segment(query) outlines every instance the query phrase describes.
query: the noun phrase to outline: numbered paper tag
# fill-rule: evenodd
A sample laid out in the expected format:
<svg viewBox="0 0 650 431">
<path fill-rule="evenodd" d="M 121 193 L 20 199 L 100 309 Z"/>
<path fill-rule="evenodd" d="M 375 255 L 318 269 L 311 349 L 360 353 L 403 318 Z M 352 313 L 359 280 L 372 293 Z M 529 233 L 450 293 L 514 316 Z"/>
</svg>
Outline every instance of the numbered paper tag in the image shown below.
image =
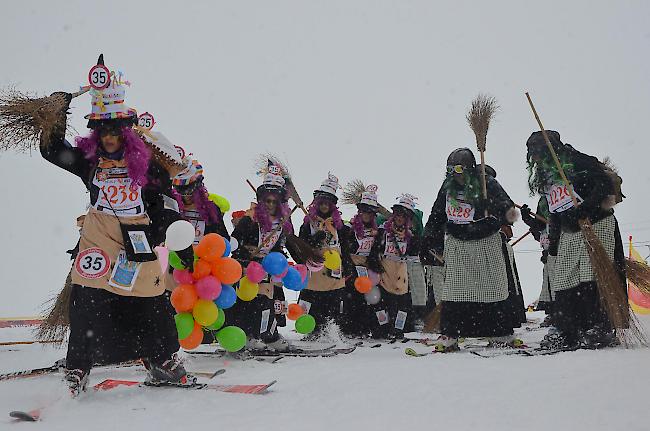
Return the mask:
<svg viewBox="0 0 650 431">
<path fill-rule="evenodd" d="M 378 321 L 379 325 L 383 325 L 388 323 L 389 318 L 388 317 L 388 313 L 384 310 L 380 310 L 375 313 Z"/>
<path fill-rule="evenodd" d="M 358 247 L 356 254 L 360 256 L 367 256 L 369 255 L 373 245 L 374 241 L 374 237 L 372 236 L 366 236 L 362 238 L 357 237 Z"/>
<path fill-rule="evenodd" d="M 138 126 L 147 130 L 151 130 L 155 124 L 155 121 L 153 115 L 147 112 L 145 112 L 138 117 Z"/>
<path fill-rule="evenodd" d="M 97 279 L 106 275 L 110 268 L 110 259 L 106 253 L 102 249 L 94 247 L 79 252 L 75 261 L 75 269 L 81 277 L 89 279 Z"/>
<path fill-rule="evenodd" d="M 277 326 L 277 321 L 274 317 L 273 320 L 269 333 L 272 335 L 275 333 Z"/>
<path fill-rule="evenodd" d="M 88 78 L 90 86 L 96 90 L 100 90 L 104 89 L 108 87 L 110 83 L 110 73 L 107 67 L 103 65 L 94 65 L 90 70 L 88 74 Z"/>
<path fill-rule="evenodd" d="M 360 266 L 356 266 L 356 271 L 359 277 L 368 277 L 368 270 L 366 267 Z"/>
<path fill-rule="evenodd" d="M 542 231 L 540 235 L 540 239 L 539 243 L 543 250 L 547 250 L 550 246 L 550 240 L 549 236 L 548 227 L 546 230 Z"/>
<path fill-rule="evenodd" d="M 152 251 L 147 239 L 145 231 L 128 231 L 128 235 L 130 240 L 133 247 L 134 253 L 139 254 L 147 254 L 152 252 Z"/>
<path fill-rule="evenodd" d="M 395 328 L 400 330 L 404 329 L 408 313 L 403 311 L 398 311 L 395 322 Z"/>
<path fill-rule="evenodd" d="M 574 207 L 573 200 L 572 200 L 567 186 L 562 184 L 553 184 L 548 189 L 546 196 L 549 207 L 549 211 L 553 213 L 560 213 Z M 582 198 L 574 191 L 574 195 L 579 204 L 582 202 Z"/>
<path fill-rule="evenodd" d="M 109 280 L 109 285 L 123 290 L 130 291 L 133 289 L 141 268 L 142 264 L 138 262 L 128 261 L 125 250 L 121 250 L 114 265 L 113 271 Z"/>
<path fill-rule="evenodd" d="M 266 309 L 261 312 L 260 333 L 261 334 L 267 331 L 270 317 L 271 311 L 270 309 Z"/>
<path fill-rule="evenodd" d="M 446 205 L 447 220 L 455 224 L 467 224 L 473 221 L 475 213 L 475 208 L 470 204 L 466 202 L 458 201 L 457 200 L 456 205 L 452 205 L 450 196 L 447 196 Z"/>
<path fill-rule="evenodd" d="M 121 216 L 138 215 L 144 213 L 144 204 L 141 193 L 141 187 L 133 185 L 132 179 L 128 177 L 128 172 L 127 168 L 117 167 L 118 168 L 98 169 L 92 183 L 100 189 L 98 198 L 95 204 L 95 208 L 103 212 L 111 214 L 115 211 Z"/>
</svg>

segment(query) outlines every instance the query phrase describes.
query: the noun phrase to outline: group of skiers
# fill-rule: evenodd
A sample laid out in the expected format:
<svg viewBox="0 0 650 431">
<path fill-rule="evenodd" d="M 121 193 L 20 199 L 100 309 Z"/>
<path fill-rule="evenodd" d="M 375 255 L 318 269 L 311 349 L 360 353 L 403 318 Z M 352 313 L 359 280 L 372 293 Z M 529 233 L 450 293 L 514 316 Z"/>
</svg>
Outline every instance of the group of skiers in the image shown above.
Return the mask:
<svg viewBox="0 0 650 431">
<path fill-rule="evenodd" d="M 45 159 L 79 177 L 91 195 L 88 212 L 81 220 L 81 234 L 74 255 L 66 379 L 74 395 L 85 389 L 92 365 L 141 358 L 153 380 L 183 384 L 192 381 L 175 353 L 180 349 L 166 289 L 175 288 L 169 273 L 161 269 L 154 248 L 164 242 L 166 229 L 174 220 L 188 220 L 196 227 L 196 243 L 209 231 L 237 241 L 232 256 L 246 266 L 249 261 L 259 262 L 274 250 L 310 266 L 308 285 L 300 293 L 299 304 L 314 317 L 320 330 L 331 320 L 349 337 L 400 338 L 415 330 L 417 321 L 439 314 L 439 334 L 435 349 L 444 352 L 457 350 L 460 337 L 488 337 L 492 346 L 516 346 L 522 342 L 514 337 L 514 329 L 526 321 L 523 297 L 510 240 L 519 212 L 489 166 L 479 166 L 469 148 L 457 148 L 448 156 L 445 176 L 425 225 L 413 195 L 402 194 L 388 212 L 378 202 L 378 186 L 370 185 L 359 196 L 356 215 L 346 223 L 338 206 L 339 179 L 330 174 L 313 193 L 313 201 L 304 209 L 304 220 L 296 236 L 291 221 L 290 190 L 282 167 L 270 162 L 256 191 L 256 203 L 250 209 L 233 213 L 233 231 L 226 230 L 221 208 L 208 198 L 201 164 L 184 154 L 179 170 L 164 168 L 148 136 L 135 128 L 138 114 L 124 104 L 125 86 L 116 78 L 106 89 L 92 91 L 92 111 L 87 117 L 90 134 L 69 144 L 61 127 L 43 138 L 40 151 Z M 620 235 L 611 204 L 617 186 L 601 162 L 561 142 L 558 132 L 547 132 L 580 202 L 577 208 L 568 197 L 540 132 L 533 133 L 526 143 L 531 193 L 540 195 L 536 216 L 524 205 L 520 213 L 543 248 L 544 281 L 539 307 L 548 311 L 554 327 L 543 343 L 550 348 L 584 345 L 597 347 L 615 344 L 614 331 L 600 303 L 594 275 L 577 221 L 588 217 L 623 278 L 624 265 Z M 271 277 L 260 283 L 259 294 L 252 301 L 237 301 L 226 318 L 248 334 L 250 347 L 287 348 L 277 328 L 286 324 L 286 304 L 281 282 Z M 310 261 L 310 256 L 334 250 L 342 262 L 338 268 L 329 269 Z M 355 279 L 371 275 L 377 288 L 365 295 L 356 291 Z M 185 264 L 192 267 L 192 246 L 178 253 Z M 486 199 L 482 192 L 481 178 L 485 169 Z M 59 115 L 66 117 L 67 106 Z"/>
</svg>

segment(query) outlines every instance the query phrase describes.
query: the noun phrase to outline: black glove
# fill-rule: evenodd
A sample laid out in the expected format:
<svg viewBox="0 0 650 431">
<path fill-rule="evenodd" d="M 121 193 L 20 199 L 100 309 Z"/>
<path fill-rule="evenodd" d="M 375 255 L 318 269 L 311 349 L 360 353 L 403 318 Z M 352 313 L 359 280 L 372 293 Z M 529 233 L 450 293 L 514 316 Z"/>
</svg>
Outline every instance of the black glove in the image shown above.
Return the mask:
<svg viewBox="0 0 650 431">
<path fill-rule="evenodd" d="M 527 204 L 525 204 L 520 208 L 521 218 L 522 216 L 522 221 L 529 226 L 532 227 L 531 225 L 535 223 L 535 219 L 531 214 L 531 210 Z"/>
<path fill-rule="evenodd" d="M 194 251 L 192 246 L 190 246 L 183 250 L 181 250 L 176 252 L 180 259 L 182 263 L 189 271 L 193 271 L 194 257 Z"/>
</svg>

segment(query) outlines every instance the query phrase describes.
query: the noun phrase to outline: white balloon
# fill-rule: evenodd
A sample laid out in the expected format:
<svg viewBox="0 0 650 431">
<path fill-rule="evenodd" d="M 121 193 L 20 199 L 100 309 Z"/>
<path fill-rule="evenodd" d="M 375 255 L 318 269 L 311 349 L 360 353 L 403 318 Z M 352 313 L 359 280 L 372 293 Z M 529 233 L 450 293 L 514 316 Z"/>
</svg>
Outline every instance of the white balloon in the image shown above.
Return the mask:
<svg viewBox="0 0 650 431">
<path fill-rule="evenodd" d="M 239 245 L 238 241 L 236 238 L 232 237 L 230 238 L 231 252 L 231 253 L 238 249 Z"/>
<path fill-rule="evenodd" d="M 380 290 L 378 286 L 373 286 L 371 290 L 368 292 L 364 294 L 365 299 L 366 301 L 369 305 L 373 305 L 377 304 L 380 300 L 381 298 L 381 294 Z"/>
<path fill-rule="evenodd" d="M 184 250 L 193 244 L 195 236 L 195 228 L 190 222 L 183 220 L 177 220 L 168 227 L 166 233 L 165 245 L 169 250 L 176 251 Z"/>
</svg>

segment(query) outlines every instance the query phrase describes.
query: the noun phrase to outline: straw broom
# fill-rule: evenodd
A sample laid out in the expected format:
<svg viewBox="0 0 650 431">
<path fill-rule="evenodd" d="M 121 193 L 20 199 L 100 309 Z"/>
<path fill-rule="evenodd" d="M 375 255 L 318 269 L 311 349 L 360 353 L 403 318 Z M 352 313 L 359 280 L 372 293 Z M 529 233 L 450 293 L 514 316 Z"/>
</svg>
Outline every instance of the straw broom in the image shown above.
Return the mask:
<svg viewBox="0 0 650 431">
<path fill-rule="evenodd" d="M 61 114 L 66 105 L 66 93 L 58 92 L 46 97 L 35 97 L 30 94 L 18 91 L 14 88 L 8 88 L 0 91 L 0 151 L 14 150 L 19 151 L 28 151 L 38 148 L 42 137 L 44 142 L 48 142 L 50 135 L 55 128 L 67 128 L 67 117 Z M 72 95 L 72 99 L 88 91 L 91 87 L 85 87 Z"/>
<path fill-rule="evenodd" d="M 69 309 L 72 290 L 71 271 L 67 277 L 63 288 L 57 296 L 51 299 L 45 304 L 46 308 L 44 313 L 45 317 L 35 331 L 35 339 L 40 342 L 49 343 L 59 346 L 66 342 L 69 326 Z"/>
<path fill-rule="evenodd" d="M 487 201 L 487 193 L 485 163 L 486 139 L 490 122 L 499 108 L 495 98 L 484 94 L 479 94 L 472 102 L 471 106 L 466 116 L 467 122 L 474 133 L 476 138 L 477 147 L 480 153 L 481 163 L 481 182 L 483 199 Z M 487 216 L 487 210 L 485 215 Z"/>
<path fill-rule="evenodd" d="M 343 190 L 342 198 L 341 202 L 346 205 L 357 205 L 361 200 L 362 193 L 366 191 L 366 186 L 360 179 L 355 179 L 346 184 Z M 384 217 L 388 218 L 392 213 L 387 209 L 383 205 L 379 204 L 379 211 Z"/>
<path fill-rule="evenodd" d="M 601 302 L 613 326 L 617 331 L 617 335 L 621 336 L 620 330 L 628 328 L 632 329 L 632 336 L 640 340 L 640 332 L 631 318 L 625 287 L 604 248 L 600 240 L 597 236 L 589 219 L 582 219 L 578 221 L 582 232 L 596 280 Z M 545 142 L 549 150 L 572 200 L 575 208 L 579 206 L 572 187 L 565 173 L 543 125 L 539 117 L 529 94 L 525 93 L 533 113 L 542 133 Z"/>
</svg>

